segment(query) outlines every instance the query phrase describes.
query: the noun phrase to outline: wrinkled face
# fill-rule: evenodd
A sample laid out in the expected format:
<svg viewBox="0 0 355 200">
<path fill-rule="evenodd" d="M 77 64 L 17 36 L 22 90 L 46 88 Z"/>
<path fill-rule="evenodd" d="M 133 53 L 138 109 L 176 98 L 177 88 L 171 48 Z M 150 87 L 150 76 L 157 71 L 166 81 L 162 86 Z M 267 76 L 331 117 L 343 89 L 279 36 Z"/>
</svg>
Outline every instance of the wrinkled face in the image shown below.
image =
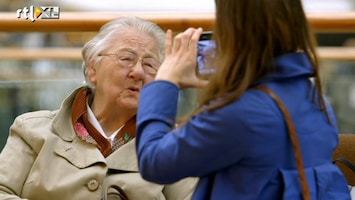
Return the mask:
<svg viewBox="0 0 355 200">
<path fill-rule="evenodd" d="M 138 102 L 142 86 L 154 80 L 155 76 L 152 67 L 159 68 L 158 55 L 158 48 L 156 43 L 152 37 L 136 30 L 129 30 L 117 33 L 107 49 L 99 55 L 103 58 L 97 67 L 90 65 L 88 73 L 90 79 L 95 86 L 96 90 L 95 95 L 95 102 L 111 106 L 113 108 L 137 109 Z"/>
</svg>

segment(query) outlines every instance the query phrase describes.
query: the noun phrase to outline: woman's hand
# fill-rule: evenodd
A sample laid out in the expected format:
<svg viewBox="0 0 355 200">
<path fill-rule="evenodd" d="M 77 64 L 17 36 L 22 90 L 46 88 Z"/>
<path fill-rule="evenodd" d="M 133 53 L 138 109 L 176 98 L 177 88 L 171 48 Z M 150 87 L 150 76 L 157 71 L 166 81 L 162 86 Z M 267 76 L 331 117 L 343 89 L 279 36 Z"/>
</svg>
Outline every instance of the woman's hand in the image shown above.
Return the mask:
<svg viewBox="0 0 355 200">
<path fill-rule="evenodd" d="M 176 84 L 179 88 L 196 87 L 202 87 L 207 85 L 208 81 L 199 79 L 196 74 L 197 60 L 197 45 L 200 36 L 202 32 L 202 28 L 194 29 L 195 28 L 190 28 L 185 31 L 175 36 L 174 40 L 172 40 L 172 31 L 168 30 L 166 35 L 165 54 L 165 59 L 160 67 L 156 76 L 155 80 L 164 80 L 172 82 Z"/>
</svg>

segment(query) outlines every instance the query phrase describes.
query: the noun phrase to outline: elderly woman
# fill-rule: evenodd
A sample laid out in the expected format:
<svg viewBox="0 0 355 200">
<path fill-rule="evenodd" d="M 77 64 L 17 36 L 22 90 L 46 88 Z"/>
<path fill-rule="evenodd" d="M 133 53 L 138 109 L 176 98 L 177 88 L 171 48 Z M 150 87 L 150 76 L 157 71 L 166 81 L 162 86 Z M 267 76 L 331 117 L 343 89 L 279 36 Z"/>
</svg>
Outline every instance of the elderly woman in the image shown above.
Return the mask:
<svg viewBox="0 0 355 200">
<path fill-rule="evenodd" d="M 189 28 L 173 38 L 172 32 L 168 31 L 166 43 L 166 56 L 154 80 L 142 89 L 137 117 L 137 150 L 141 175 L 146 179 L 161 184 L 169 184 L 186 177 L 201 177 L 192 199 L 199 200 L 311 200 L 350 200 L 347 182 L 342 172 L 332 162 L 333 153 L 339 142 L 336 117 L 322 90 L 321 82 L 314 35 L 310 30 L 307 18 L 301 0 L 215 0 L 216 16 L 213 38 L 216 42 L 216 57 L 214 61 L 216 71 L 206 82 L 196 75 L 197 44 L 203 29 Z M 201 87 L 196 109 L 185 122 L 174 130 L 179 91 L 188 87 Z"/>
<path fill-rule="evenodd" d="M 0 155 L 0 199 L 67 200 L 87 200 L 110 199 L 190 199 L 197 179 L 186 179 L 167 186 L 156 184 L 143 180 L 139 173 L 135 148 L 135 139 L 136 129 L 135 125 L 137 108 L 140 92 L 142 87 L 153 80 L 164 56 L 164 49 L 165 33 L 156 24 L 137 18 L 128 18 L 123 17 L 112 21 L 102 27 L 98 34 L 82 48 L 83 66 L 87 86 L 79 88 L 72 93 L 62 104 L 61 108 L 56 111 L 40 111 L 27 113 L 17 117 L 10 129 L 10 135 L 6 145 Z"/>
</svg>

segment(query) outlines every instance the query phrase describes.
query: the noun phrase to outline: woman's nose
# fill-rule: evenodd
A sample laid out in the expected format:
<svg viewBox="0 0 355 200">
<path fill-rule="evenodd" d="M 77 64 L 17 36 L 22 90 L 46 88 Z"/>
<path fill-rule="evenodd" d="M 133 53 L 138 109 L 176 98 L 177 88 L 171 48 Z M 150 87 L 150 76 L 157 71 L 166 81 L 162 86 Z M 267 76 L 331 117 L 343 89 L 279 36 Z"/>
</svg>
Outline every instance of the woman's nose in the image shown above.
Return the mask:
<svg viewBox="0 0 355 200">
<path fill-rule="evenodd" d="M 138 60 L 135 65 L 131 68 L 131 73 L 130 71 L 131 76 L 132 76 L 139 80 L 144 78 L 145 74 L 142 63 L 141 64 L 141 60 Z"/>
</svg>

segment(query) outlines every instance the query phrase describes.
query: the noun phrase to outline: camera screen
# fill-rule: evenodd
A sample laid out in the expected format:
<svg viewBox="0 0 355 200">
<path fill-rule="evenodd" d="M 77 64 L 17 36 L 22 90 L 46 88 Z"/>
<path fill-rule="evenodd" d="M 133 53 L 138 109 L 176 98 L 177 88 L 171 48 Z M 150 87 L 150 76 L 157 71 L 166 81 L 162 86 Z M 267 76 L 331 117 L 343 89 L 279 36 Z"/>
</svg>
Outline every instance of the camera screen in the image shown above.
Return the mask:
<svg viewBox="0 0 355 200">
<path fill-rule="evenodd" d="M 198 43 L 198 53 L 197 57 L 198 65 L 198 73 L 201 75 L 206 75 L 215 73 L 216 69 L 215 64 L 214 66 L 215 55 L 215 51 L 216 45 L 214 40 L 200 40 Z"/>
</svg>

